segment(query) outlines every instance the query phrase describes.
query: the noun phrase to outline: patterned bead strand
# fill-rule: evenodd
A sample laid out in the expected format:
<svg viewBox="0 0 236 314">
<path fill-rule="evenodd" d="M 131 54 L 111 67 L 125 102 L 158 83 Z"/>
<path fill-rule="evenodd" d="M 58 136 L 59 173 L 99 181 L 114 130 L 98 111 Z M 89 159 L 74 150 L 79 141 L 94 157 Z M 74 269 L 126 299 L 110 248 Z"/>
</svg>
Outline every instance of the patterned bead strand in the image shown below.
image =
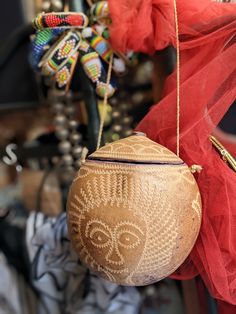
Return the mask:
<svg viewBox="0 0 236 314">
<path fill-rule="evenodd" d="M 64 160 L 68 154 L 70 154 L 71 149 L 71 145 L 69 141 L 68 142 L 69 135 L 69 131 L 67 127 L 67 123 L 68 123 L 66 115 L 64 113 L 64 103 L 62 102 L 55 102 L 57 103 L 53 103 L 52 107 L 55 115 L 54 119 L 54 123 L 56 132 L 56 135 L 59 141 L 59 150 L 62 156 L 61 158 L 61 162 L 60 163 L 64 165 Z"/>
<path fill-rule="evenodd" d="M 113 122 L 111 128 L 111 140 L 114 141 L 132 135 L 133 131 L 132 125 L 133 119 L 129 114 L 128 112 L 130 108 L 129 104 L 125 102 L 121 102 L 117 97 L 113 97 L 110 101 L 110 102 L 112 106 L 112 118 Z"/>
<path fill-rule="evenodd" d="M 47 12 L 54 11 L 52 12 L 62 11 L 63 9 L 63 4 L 62 0 L 43 0 L 42 4 L 41 9 L 40 11 Z"/>
<path fill-rule="evenodd" d="M 59 150 L 62 156 L 61 155 L 60 165 L 64 168 L 66 173 L 73 175 L 69 179 L 74 175 L 74 171 L 79 168 L 80 164 L 80 160 L 83 149 L 82 145 L 81 147 L 82 135 L 77 131 L 78 123 L 75 119 L 75 114 L 76 110 L 74 105 L 72 101 L 68 98 L 61 98 L 60 102 L 55 99 L 52 105 L 53 111 L 55 115 L 54 119 L 54 123 L 57 137 L 59 141 Z"/>
<path fill-rule="evenodd" d="M 71 153 L 71 155 L 73 159 L 73 166 L 77 171 L 79 168 L 81 163 L 80 162 L 81 156 L 83 149 L 83 147 L 81 145 L 82 140 L 82 136 L 78 131 L 78 123 L 75 119 L 75 108 L 71 105 L 73 104 L 69 104 L 65 109 L 67 115 L 68 121 L 68 126 L 70 130 Z"/>
</svg>

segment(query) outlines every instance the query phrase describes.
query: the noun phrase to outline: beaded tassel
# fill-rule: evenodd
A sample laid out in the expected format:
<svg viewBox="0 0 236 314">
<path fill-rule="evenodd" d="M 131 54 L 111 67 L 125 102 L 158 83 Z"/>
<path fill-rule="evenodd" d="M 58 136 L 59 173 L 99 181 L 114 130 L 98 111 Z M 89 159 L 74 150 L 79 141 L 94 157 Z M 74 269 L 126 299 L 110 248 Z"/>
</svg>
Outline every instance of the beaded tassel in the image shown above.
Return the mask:
<svg viewBox="0 0 236 314">
<path fill-rule="evenodd" d="M 105 70 L 97 52 L 84 40 L 83 41 L 82 39 L 80 47 L 79 45 L 79 50 L 81 58 L 81 62 L 85 72 L 93 83 L 96 84 L 96 90 L 97 94 L 101 97 L 104 97 L 105 92 L 104 91 L 106 87 L 107 74 Z M 108 89 L 108 97 L 110 97 L 114 94 L 115 90 L 115 88 L 110 82 Z"/>
</svg>

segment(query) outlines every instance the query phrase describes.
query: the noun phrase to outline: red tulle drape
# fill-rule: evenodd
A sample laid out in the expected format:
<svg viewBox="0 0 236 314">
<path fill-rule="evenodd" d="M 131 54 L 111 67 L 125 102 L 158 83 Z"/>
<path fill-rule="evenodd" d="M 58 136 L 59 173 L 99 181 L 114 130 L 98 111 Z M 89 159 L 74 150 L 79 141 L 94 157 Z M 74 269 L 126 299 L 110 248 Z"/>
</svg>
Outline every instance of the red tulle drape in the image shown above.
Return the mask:
<svg viewBox="0 0 236 314">
<path fill-rule="evenodd" d="M 200 274 L 211 293 L 213 297 L 228 303 L 236 305 L 236 173 L 222 160 L 209 141 L 209 136 L 222 118 L 236 97 L 236 4 L 224 3 L 217 3 L 207 0 L 176 0 L 179 20 L 180 59 L 181 65 L 180 69 L 181 81 L 180 93 L 181 97 L 180 134 L 180 156 L 188 165 L 197 164 L 202 166 L 203 170 L 196 178 L 201 192 L 203 205 L 203 216 L 202 225 L 199 237 L 189 257 L 172 277 L 180 279 L 188 279 Z M 114 48 L 123 51 L 131 50 L 151 54 L 170 45 L 176 46 L 173 0 L 108 0 L 112 19 L 111 34 L 111 41 Z M 162 101 L 152 107 L 150 111 L 138 126 L 138 130 L 145 132 L 150 138 L 176 152 L 176 73 L 172 73 L 166 80 Z M 230 313 L 228 309 L 225 313 Z"/>
</svg>

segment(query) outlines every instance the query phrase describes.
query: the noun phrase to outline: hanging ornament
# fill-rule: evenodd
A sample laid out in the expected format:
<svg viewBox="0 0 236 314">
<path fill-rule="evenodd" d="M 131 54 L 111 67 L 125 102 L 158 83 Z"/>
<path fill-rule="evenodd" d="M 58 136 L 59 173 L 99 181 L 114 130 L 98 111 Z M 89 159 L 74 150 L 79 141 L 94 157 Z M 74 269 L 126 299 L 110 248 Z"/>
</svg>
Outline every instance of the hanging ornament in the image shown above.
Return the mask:
<svg viewBox="0 0 236 314">
<path fill-rule="evenodd" d="M 201 171 L 200 166 L 194 165 L 190 168 L 179 158 L 180 136 L 180 100 L 179 51 L 177 47 L 176 140 L 176 155 L 163 146 L 152 141 L 142 133 L 131 136 L 106 145 L 99 149 L 105 116 L 108 92 L 104 93 L 103 113 L 101 121 L 98 139 L 97 150 L 84 161 L 77 176 L 73 181 L 68 198 L 68 222 L 72 243 L 80 258 L 90 269 L 102 277 L 118 284 L 127 285 L 146 285 L 160 280 L 172 274 L 184 261 L 191 251 L 199 233 L 202 213 L 200 193 L 192 172 Z M 109 65 L 110 72 L 113 60 L 111 58 Z M 105 86 L 109 85 L 110 77 L 109 75 Z M 178 28 L 176 28 L 176 37 L 178 42 Z M 177 23 L 176 5 L 175 7 L 176 21 Z"/>
<path fill-rule="evenodd" d="M 81 168 L 71 187 L 68 202 L 68 222 L 72 242 L 81 260 L 93 271 L 102 277 L 118 284 L 127 285 L 145 285 L 158 281 L 174 272 L 183 262 L 191 251 L 199 232 L 201 221 L 201 199 L 197 185 L 189 167 L 176 155 L 164 147 L 150 140 L 143 134 L 139 135 L 134 135 L 104 146 L 90 155 Z"/>
</svg>

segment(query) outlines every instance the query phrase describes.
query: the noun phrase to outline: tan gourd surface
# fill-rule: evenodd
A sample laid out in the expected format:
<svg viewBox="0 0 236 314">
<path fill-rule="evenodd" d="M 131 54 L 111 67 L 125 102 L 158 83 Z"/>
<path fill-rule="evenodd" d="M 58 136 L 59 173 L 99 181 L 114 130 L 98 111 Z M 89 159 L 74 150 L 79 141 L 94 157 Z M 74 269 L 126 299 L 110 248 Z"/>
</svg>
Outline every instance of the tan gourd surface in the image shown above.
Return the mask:
<svg viewBox="0 0 236 314">
<path fill-rule="evenodd" d="M 178 157 L 167 149 L 143 136 L 135 135 L 107 145 L 103 147 L 90 156 L 94 159 L 98 158 L 104 161 L 88 159 L 82 166 L 71 187 L 67 203 L 69 231 L 72 243 L 81 260 L 89 268 L 102 277 L 116 283 L 124 285 L 145 285 L 158 281 L 174 272 L 188 256 L 195 242 L 199 232 L 201 221 L 201 199 L 197 184 L 187 165 Z"/>
</svg>

